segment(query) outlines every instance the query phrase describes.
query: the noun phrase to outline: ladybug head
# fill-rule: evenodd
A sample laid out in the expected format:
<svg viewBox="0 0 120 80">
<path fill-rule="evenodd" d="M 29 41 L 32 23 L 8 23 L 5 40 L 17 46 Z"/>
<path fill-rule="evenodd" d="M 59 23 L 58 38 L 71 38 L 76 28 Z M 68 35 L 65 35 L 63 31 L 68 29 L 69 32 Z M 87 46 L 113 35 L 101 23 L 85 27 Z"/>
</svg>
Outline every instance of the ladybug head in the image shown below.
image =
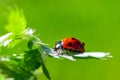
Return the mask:
<svg viewBox="0 0 120 80">
<path fill-rule="evenodd" d="M 85 43 L 83 41 L 80 45 L 79 51 L 81 52 L 85 52 L 84 45 L 85 47 Z"/>
<path fill-rule="evenodd" d="M 62 49 L 62 43 L 63 42 L 59 41 L 54 45 L 56 46 L 52 49 L 55 51 L 59 50 L 57 49 Z"/>
</svg>

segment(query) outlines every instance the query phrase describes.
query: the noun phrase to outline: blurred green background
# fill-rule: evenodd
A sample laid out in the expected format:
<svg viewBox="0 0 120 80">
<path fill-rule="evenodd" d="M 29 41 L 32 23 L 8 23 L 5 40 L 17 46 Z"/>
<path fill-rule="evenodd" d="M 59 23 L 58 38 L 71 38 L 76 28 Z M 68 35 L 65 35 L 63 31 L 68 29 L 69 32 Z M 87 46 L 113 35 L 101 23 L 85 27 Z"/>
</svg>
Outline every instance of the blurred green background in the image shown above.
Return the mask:
<svg viewBox="0 0 120 80">
<path fill-rule="evenodd" d="M 120 79 L 119 74 L 120 76 L 120 55 L 119 50 L 120 46 L 120 1 L 118 0 L 0 0 L 0 35 L 2 35 L 6 33 L 4 29 L 4 27 L 7 23 L 5 16 L 6 14 L 6 9 L 10 7 L 11 6 L 16 6 L 16 4 L 19 8 L 23 9 L 25 16 L 27 20 L 27 26 L 36 29 L 36 33 L 44 43 L 48 43 L 50 47 L 54 46 L 55 42 L 65 37 L 73 37 L 77 38 L 82 41 L 85 42 L 86 46 L 85 44 L 86 51 L 91 51 L 98 52 L 96 51 L 102 52 L 100 51 L 106 52 L 110 52 L 113 57 L 112 59 L 103 60 L 91 59 L 80 59 L 75 62 L 71 62 L 71 61 L 65 59 L 63 60 L 59 60 L 48 57 L 46 57 L 46 66 L 49 72 L 52 79 L 53 80 L 118 80 Z M 40 80 L 47 80 L 47 79 L 43 74 L 40 76 Z"/>
</svg>

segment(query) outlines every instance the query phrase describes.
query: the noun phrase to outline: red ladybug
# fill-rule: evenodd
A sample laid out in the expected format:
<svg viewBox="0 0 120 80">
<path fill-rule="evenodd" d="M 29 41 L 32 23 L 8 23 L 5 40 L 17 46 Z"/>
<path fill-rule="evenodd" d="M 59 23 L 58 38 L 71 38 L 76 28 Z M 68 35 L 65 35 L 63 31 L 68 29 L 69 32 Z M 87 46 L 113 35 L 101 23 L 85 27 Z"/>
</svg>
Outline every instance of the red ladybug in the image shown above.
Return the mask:
<svg viewBox="0 0 120 80">
<path fill-rule="evenodd" d="M 86 45 L 84 43 L 79 41 L 78 39 L 69 37 L 70 38 L 65 38 L 60 41 L 58 41 L 53 49 L 54 51 L 63 50 L 67 50 L 77 52 L 85 52 L 84 46 Z"/>
</svg>

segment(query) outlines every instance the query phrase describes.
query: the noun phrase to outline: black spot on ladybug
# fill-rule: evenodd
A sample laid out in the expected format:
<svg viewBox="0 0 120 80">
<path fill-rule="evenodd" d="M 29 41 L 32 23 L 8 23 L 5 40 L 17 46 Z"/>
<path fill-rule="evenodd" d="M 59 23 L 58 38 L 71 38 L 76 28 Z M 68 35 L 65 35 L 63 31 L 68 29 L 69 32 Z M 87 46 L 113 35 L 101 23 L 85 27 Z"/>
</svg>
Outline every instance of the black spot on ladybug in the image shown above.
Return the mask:
<svg viewBox="0 0 120 80">
<path fill-rule="evenodd" d="M 75 38 L 72 38 L 72 40 L 75 40 Z"/>
<path fill-rule="evenodd" d="M 81 48 L 83 48 L 83 45 L 80 45 Z"/>
<path fill-rule="evenodd" d="M 72 46 L 72 43 L 70 42 L 68 42 L 68 46 Z"/>
</svg>

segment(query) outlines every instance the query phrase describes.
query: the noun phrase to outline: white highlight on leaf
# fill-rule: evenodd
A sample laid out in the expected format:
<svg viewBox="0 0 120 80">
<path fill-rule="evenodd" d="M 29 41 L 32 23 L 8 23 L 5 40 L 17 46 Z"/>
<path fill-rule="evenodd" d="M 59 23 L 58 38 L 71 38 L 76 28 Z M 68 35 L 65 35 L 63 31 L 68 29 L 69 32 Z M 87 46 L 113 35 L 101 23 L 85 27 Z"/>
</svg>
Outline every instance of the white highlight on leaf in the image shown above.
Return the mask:
<svg viewBox="0 0 120 80">
<path fill-rule="evenodd" d="M 8 37 L 12 35 L 12 33 L 8 33 L 0 37 L 0 43 L 7 39 Z"/>
<path fill-rule="evenodd" d="M 50 45 L 48 44 L 43 43 L 40 39 L 40 41 L 34 41 L 38 44 L 43 45 Z"/>
<path fill-rule="evenodd" d="M 60 59 L 60 56 L 55 54 L 48 54 L 51 56 L 55 58 Z"/>
<path fill-rule="evenodd" d="M 76 61 L 75 60 L 72 56 L 66 55 L 59 55 L 62 57 L 68 59 L 72 61 Z"/>
<path fill-rule="evenodd" d="M 16 54 L 12 54 L 12 56 L 18 59 L 19 59 L 23 58 L 23 54 L 18 54 L 20 55 Z"/>
<path fill-rule="evenodd" d="M 17 54 L 12 54 L 12 56 L 17 56 Z"/>
<path fill-rule="evenodd" d="M 74 57 L 88 57 L 101 58 L 107 57 L 111 58 L 112 56 L 111 57 L 109 52 L 85 52 L 83 53 L 82 53 L 74 55 Z"/>
<path fill-rule="evenodd" d="M 13 40 L 11 39 L 7 40 L 3 43 L 3 46 L 6 46 Z"/>
<path fill-rule="evenodd" d="M 12 34 L 13 33 L 8 33 L 0 37 L 0 46 L 6 46 L 13 40 L 8 38 L 12 35 Z"/>
<path fill-rule="evenodd" d="M 30 29 L 32 28 L 28 28 L 23 31 L 24 36 L 31 37 L 32 37 L 32 36 L 35 31 L 36 30 Z"/>
<path fill-rule="evenodd" d="M 7 57 L 0 57 L 0 61 L 9 61 L 11 60 Z"/>
<path fill-rule="evenodd" d="M 6 80 L 16 80 L 13 78 L 6 78 Z"/>
</svg>

